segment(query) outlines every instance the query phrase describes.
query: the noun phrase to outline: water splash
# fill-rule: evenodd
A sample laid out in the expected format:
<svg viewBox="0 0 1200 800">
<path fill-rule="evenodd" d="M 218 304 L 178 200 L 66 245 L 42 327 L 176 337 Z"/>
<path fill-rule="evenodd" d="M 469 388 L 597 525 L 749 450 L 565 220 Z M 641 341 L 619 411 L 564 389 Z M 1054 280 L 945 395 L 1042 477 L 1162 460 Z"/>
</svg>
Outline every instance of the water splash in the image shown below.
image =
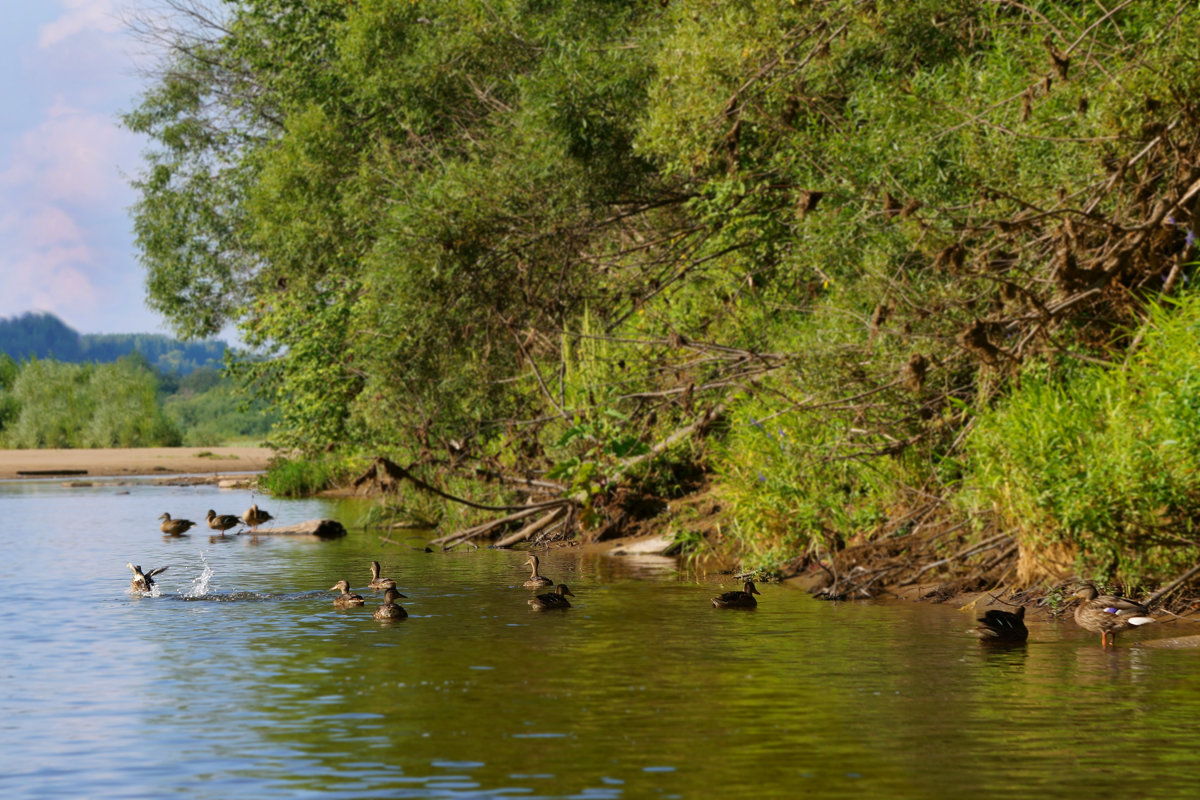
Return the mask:
<svg viewBox="0 0 1200 800">
<path fill-rule="evenodd" d="M 203 597 L 207 594 L 211 579 L 214 574 L 203 553 L 203 551 L 198 554 L 204 566 L 201 574 L 194 578 L 191 585 L 183 594 L 184 598 L 194 599 Z"/>
</svg>

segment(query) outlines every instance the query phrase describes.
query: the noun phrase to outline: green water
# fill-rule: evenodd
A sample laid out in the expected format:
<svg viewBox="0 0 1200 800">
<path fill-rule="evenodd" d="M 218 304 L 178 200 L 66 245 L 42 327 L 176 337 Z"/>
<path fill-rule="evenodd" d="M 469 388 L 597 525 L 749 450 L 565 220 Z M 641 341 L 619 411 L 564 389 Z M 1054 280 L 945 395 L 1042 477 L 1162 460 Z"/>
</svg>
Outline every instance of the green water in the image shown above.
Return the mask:
<svg viewBox="0 0 1200 800">
<path fill-rule="evenodd" d="M 265 536 L 163 538 L 155 520 L 164 511 L 200 521 L 208 508 L 235 514 L 249 505 L 249 495 L 202 487 L 106 486 L 75 490 L 47 482 L 1 484 L 0 640 L 5 656 L 0 685 L 0 797 L 96 797 L 592 798 L 701 797 L 1076 797 L 1113 793 L 1135 797 L 1194 797 L 1200 753 L 1200 653 L 1142 648 L 1136 640 L 1189 632 L 1176 624 L 1127 636 L 1114 651 L 1068 622 L 1034 624 L 1026 647 L 986 649 L 966 633 L 973 618 L 952 608 L 919 604 L 830 604 L 778 585 L 761 585 L 760 607 L 752 612 L 715 610 L 707 599 L 733 582 L 678 574 L 667 561 L 638 562 L 568 550 L 540 552 L 543 573 L 569 584 L 576 597 L 568 611 L 536 613 L 526 604 L 524 551 L 423 552 L 423 539 L 394 546 L 359 528 L 334 543 Z M 364 590 L 374 558 L 407 596 L 408 620 L 380 624 L 370 616 L 378 596 Z M 354 526 L 360 506 L 260 498 L 282 523 L 332 515 Z M 125 562 L 170 567 L 160 578 L 161 597 L 130 597 Z M 343 576 L 369 598 L 366 609 L 336 611 L 328 587 Z"/>
</svg>

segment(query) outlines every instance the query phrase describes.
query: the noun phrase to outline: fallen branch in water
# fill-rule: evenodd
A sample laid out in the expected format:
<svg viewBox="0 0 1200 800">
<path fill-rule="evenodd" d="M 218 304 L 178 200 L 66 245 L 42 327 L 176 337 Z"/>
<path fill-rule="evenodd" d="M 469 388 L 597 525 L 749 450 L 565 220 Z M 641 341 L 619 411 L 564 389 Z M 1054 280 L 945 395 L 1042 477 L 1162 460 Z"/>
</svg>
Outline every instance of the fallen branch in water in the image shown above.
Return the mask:
<svg viewBox="0 0 1200 800">
<path fill-rule="evenodd" d="M 564 505 L 518 531 L 496 542 L 493 547 L 498 549 L 508 547 L 516 543 L 530 538 L 535 534 L 545 529 L 553 523 L 564 518 L 569 510 L 565 503 Z"/>
<path fill-rule="evenodd" d="M 486 534 L 506 524 L 526 518 L 535 514 L 543 509 L 539 507 L 534 507 L 461 530 L 433 540 L 430 544 L 452 546 L 463 540 Z"/>
<path fill-rule="evenodd" d="M 360 488 L 373 481 L 385 490 L 395 491 L 402 480 L 408 480 L 418 488 L 455 503 L 482 510 L 512 512 L 502 517 L 436 538 L 430 543 L 446 549 L 493 532 L 506 525 L 545 511 L 549 512 L 536 521 L 497 541 L 495 547 L 507 547 L 550 529 L 555 524 L 574 527 L 576 518 L 572 511 L 578 501 L 565 497 L 524 505 L 488 505 L 452 495 L 415 476 L 407 469 L 379 455 L 364 473 L 354 481 L 354 487 Z M 707 410 L 689 424 L 675 431 L 642 454 L 625 460 L 616 465 L 609 483 L 619 482 L 629 470 L 654 458 L 684 439 L 702 432 L 725 411 L 726 404 L 720 403 Z M 493 471 L 477 470 L 478 475 L 541 490 L 547 489 L 565 492 L 566 487 L 547 481 L 501 475 Z"/>
</svg>

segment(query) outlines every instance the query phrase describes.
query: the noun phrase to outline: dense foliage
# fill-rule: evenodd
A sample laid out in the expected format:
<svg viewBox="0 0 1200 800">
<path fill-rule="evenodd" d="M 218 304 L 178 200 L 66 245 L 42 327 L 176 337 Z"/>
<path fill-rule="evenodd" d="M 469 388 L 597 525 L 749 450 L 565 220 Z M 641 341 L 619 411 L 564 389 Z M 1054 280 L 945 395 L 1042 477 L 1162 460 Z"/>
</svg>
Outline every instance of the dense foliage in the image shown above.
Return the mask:
<svg viewBox="0 0 1200 800">
<path fill-rule="evenodd" d="M 0 446 L 10 448 L 92 448 L 261 443 L 268 435 L 274 417 L 258 401 L 251 402 L 232 380 L 211 369 L 200 369 L 185 377 L 160 375 L 138 355 L 123 357 L 112 363 L 91 364 L 36 359 L 19 364 L 6 355 L 0 357 Z"/>
<path fill-rule="evenodd" d="M 109 363 L 136 352 L 159 372 L 185 374 L 202 367 L 217 368 L 221 366 L 227 347 L 220 341 L 183 342 L 158 334 L 79 334 L 52 314 L 28 312 L 17 317 L 0 319 L 0 352 L 18 361 L 31 358 L 55 360 L 76 363 L 84 362 Z"/>
<path fill-rule="evenodd" d="M 126 124 L 154 141 L 134 217 L 152 303 L 183 336 L 210 335 L 232 321 L 260 357 L 239 371 L 279 412 L 278 442 L 308 453 L 364 450 L 544 475 L 577 497 L 587 526 L 618 478 L 663 492 L 700 468 L 715 476 L 741 550 L 762 565 L 835 549 L 850 535 L 900 519 L 910 526 L 963 513 L 950 501 L 1001 463 L 1026 463 L 1047 445 L 970 429 L 1011 424 L 1067 386 L 1004 399 L 1072 363 L 1109 362 L 1144 347 L 1147 304 L 1184 286 L 1194 263 L 1200 173 L 1195 4 L 961 1 L 689 2 L 316 0 L 227 0 L 210 6 L 179 0 L 174 27 L 145 23 L 170 54 Z M 1143 547 L 1126 523 L 1149 510 L 1081 522 L 1062 506 L 1039 504 L 1036 536 L 1022 537 L 1022 559 L 1039 559 L 1039 542 L 1073 541 L 1080 570 L 1136 580 L 1172 563 L 1087 555 Z M 993 526 L 1020 523 L 1032 490 L 989 493 Z M 1074 505 L 1104 502 L 1108 481 L 1069 479 Z M 689 445 L 675 431 L 714 435 L 715 448 Z M 1172 524 L 1193 524 L 1182 501 L 1167 514 Z M 1165 394 L 1163 418 L 1192 413 Z M 653 444 L 670 471 L 644 469 Z M 1194 331 L 1162 339 L 1195 349 Z M 1097 393 L 1120 372 L 1086 378 Z"/>
<path fill-rule="evenodd" d="M 182 443 L 191 446 L 237 444 L 259 445 L 269 440 L 275 416 L 260 398 L 252 397 L 235 381 L 216 369 L 202 368 L 180 378 L 173 375 L 160 378 L 159 396 L 164 414 L 182 434 Z"/>
</svg>

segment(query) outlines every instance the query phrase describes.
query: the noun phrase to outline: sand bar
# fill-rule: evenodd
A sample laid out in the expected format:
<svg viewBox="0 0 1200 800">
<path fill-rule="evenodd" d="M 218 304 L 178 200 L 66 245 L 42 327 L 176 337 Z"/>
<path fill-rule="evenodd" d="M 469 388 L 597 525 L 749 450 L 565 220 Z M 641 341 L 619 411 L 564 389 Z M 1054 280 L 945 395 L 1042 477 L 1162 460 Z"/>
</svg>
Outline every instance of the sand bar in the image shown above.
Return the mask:
<svg viewBox="0 0 1200 800">
<path fill-rule="evenodd" d="M 268 448 L 250 447 L 180 447 L 174 448 L 0 450 L 0 479 L 25 479 L 55 477 L 55 473 L 68 477 L 124 476 L 178 474 L 216 474 L 263 471 L 274 452 Z"/>
</svg>

